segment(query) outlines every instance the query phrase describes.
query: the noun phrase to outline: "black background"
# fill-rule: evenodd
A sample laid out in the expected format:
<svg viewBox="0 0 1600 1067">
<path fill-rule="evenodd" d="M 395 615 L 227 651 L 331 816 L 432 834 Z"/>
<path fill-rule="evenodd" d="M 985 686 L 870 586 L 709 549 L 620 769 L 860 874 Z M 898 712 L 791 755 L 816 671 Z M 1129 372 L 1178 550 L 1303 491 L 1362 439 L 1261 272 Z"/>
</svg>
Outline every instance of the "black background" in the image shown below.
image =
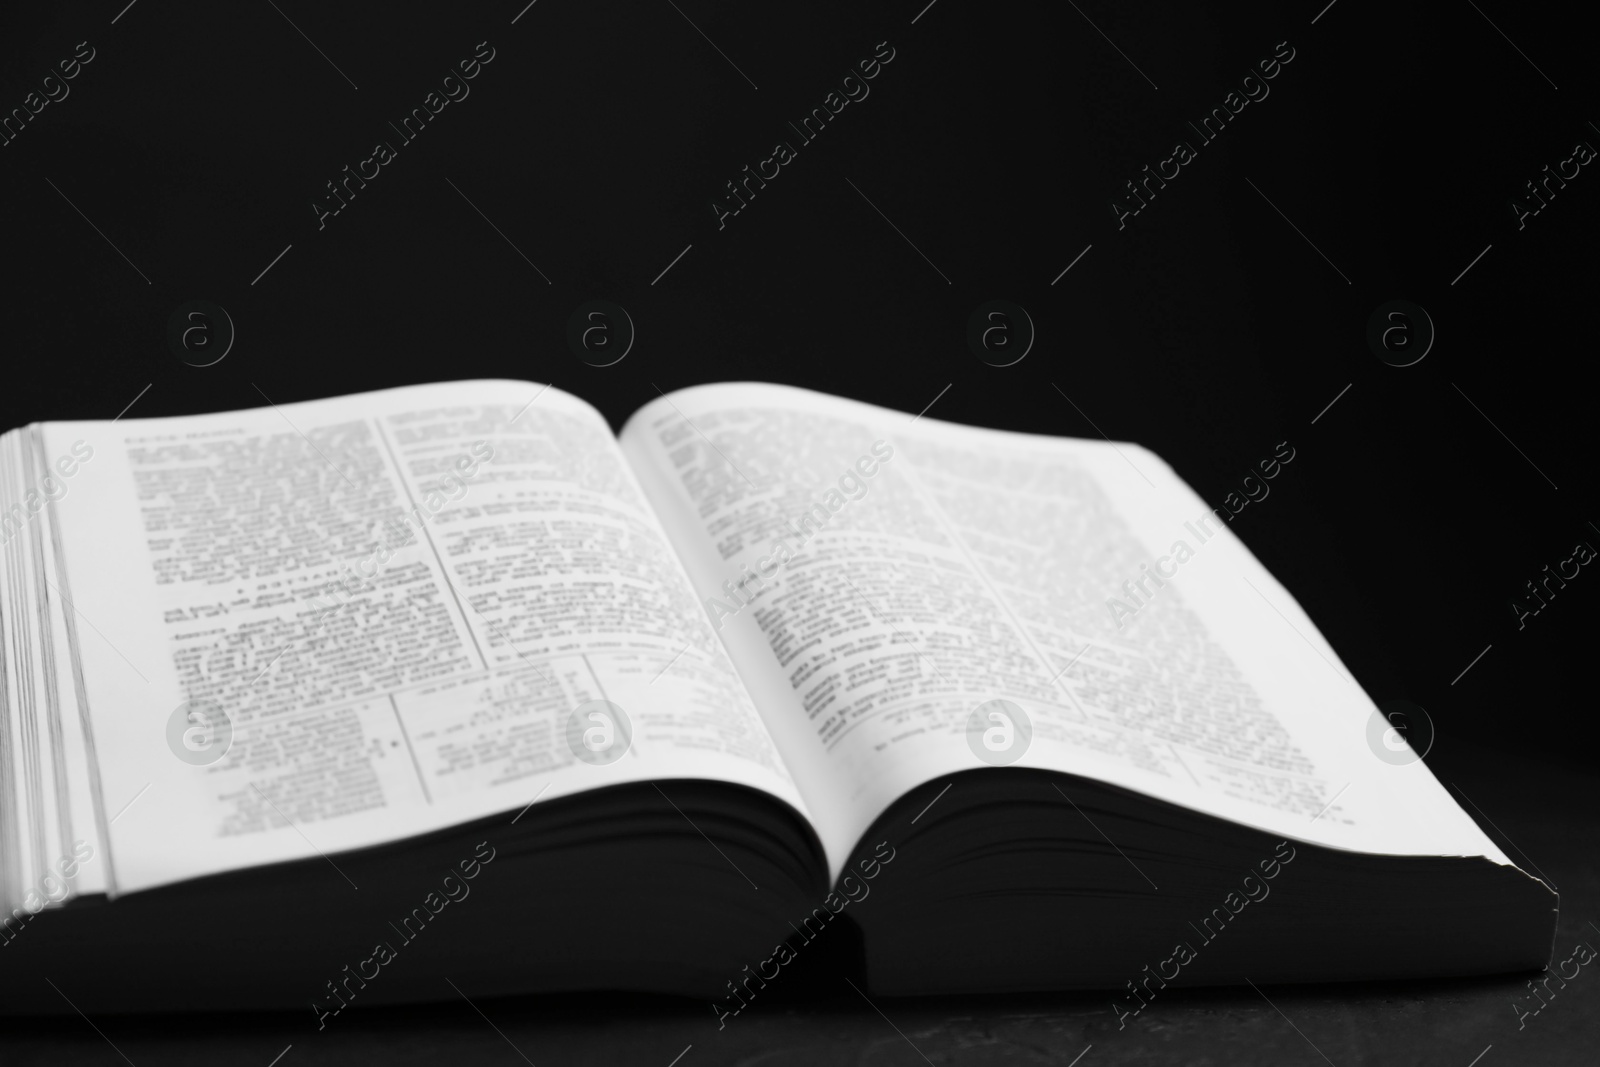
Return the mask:
<svg viewBox="0 0 1600 1067">
<path fill-rule="evenodd" d="M 0 17 L 0 111 L 9 112 L 84 40 L 96 57 L 0 154 L 5 361 L 0 424 L 116 416 L 196 414 L 470 376 L 549 381 L 596 404 L 616 427 L 660 390 L 733 379 L 786 382 L 965 424 L 1144 443 L 1216 506 L 1282 440 L 1297 457 L 1232 527 L 1297 597 L 1374 700 L 1407 699 L 1427 709 L 1437 733 L 1427 761 L 1509 853 L 1564 868 L 1562 938 L 1585 928 L 1596 885 L 1590 666 L 1596 592 L 1589 567 L 1521 630 L 1509 602 L 1583 540 L 1600 546 L 1590 435 L 1596 189 L 1589 165 L 1520 229 L 1508 202 L 1583 141 L 1600 146 L 1591 40 L 1569 9 L 1507 4 L 975 4 L 962 0 L 745 6 L 711 0 L 436 4 L 110 3 L 13 6 Z M 730 1040 L 685 1019 L 704 1007 L 625 999 L 603 1009 L 525 1001 L 497 1009 L 533 1061 L 665 1063 L 689 1041 L 684 1067 L 782 1048 L 799 1011 L 839 1042 L 829 1058 L 922 1063 L 864 1002 L 800 1000 Z M 1174 997 L 1170 1026 L 1195 1028 L 1189 1048 L 1108 1031 L 1102 998 L 901 1007 L 928 1019 L 1039 1017 L 1043 1036 L 1003 1044 L 1013 1062 L 1122 1055 L 1252 1059 L 1322 1062 L 1262 999 L 1249 991 Z M 233 1062 L 349 1057 L 363 1050 L 394 1060 L 486 1040 L 483 1062 L 519 1062 L 478 1016 L 460 1006 L 386 1016 L 333 1042 L 298 1020 L 108 1024 L 134 1062 L 187 1062 L 180 1036 Z M 1327 1018 L 1315 1044 L 1336 1062 L 1389 1062 L 1416 1033 L 1402 1020 L 1388 1049 L 1369 1045 L 1394 997 L 1436 1020 L 1510 1012 L 1508 982 L 1288 993 Z M 610 367 L 587 366 L 566 345 L 568 316 L 595 297 L 625 306 L 638 332 L 628 357 Z M 1365 340 L 1373 309 L 1398 298 L 1424 306 L 1438 334 L 1425 360 L 1401 369 L 1382 362 Z M 968 315 L 997 297 L 1026 307 L 1038 337 L 1021 363 L 989 366 L 966 345 Z M 167 317 L 189 299 L 222 304 L 238 332 L 226 359 L 197 369 L 168 348 Z M 797 121 L 883 40 L 896 55 L 813 143 L 801 146 L 785 124 Z M 1201 146 L 1185 121 L 1198 121 L 1284 40 L 1295 56 L 1212 144 Z M 407 146 L 389 129 L 485 40 L 495 59 Z M 1110 201 L 1184 139 L 1198 155 L 1120 230 Z M 711 202 L 784 139 L 798 157 L 720 229 Z M 383 140 L 398 157 L 321 228 L 311 204 Z M 1482 1023 L 1486 1042 L 1541 1041 L 1545 1063 L 1578 1051 L 1553 1039 L 1595 1003 L 1580 987 L 1567 1023 L 1540 1023 L 1542 1038 Z M 71 1042 L 88 1061 L 113 1054 L 82 1021 L 30 1031 L 30 1050 Z M 963 1042 L 917 1041 L 933 1062 L 1002 1057 L 996 1043 Z M 582 1011 L 664 1030 L 659 1045 L 589 1031 Z M 1482 1048 L 1463 1036 L 1437 1062 Z"/>
</svg>

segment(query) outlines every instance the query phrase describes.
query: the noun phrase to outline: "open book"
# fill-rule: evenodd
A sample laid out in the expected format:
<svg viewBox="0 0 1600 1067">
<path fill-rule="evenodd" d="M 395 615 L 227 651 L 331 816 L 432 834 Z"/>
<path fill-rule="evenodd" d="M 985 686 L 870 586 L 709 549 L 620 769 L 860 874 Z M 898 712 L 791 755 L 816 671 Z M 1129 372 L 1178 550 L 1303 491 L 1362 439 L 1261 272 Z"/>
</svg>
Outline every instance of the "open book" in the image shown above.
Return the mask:
<svg viewBox="0 0 1600 1067">
<path fill-rule="evenodd" d="M 739 1011 L 831 925 L 856 925 L 868 989 L 886 994 L 1110 987 L 1131 1015 L 1166 985 L 1449 975 L 1542 967 L 1553 944 L 1556 896 L 1510 862 L 1392 732 L 1372 744 L 1378 712 L 1292 597 L 1165 462 L 1141 446 L 974 429 L 772 384 L 690 387 L 649 402 L 616 437 L 594 407 L 549 386 L 500 380 L 452 382 L 206 416 L 33 424 L 0 437 L 0 678 L 0 1007 L 14 1012 L 307 1006 L 325 1027 L 349 1004 L 473 995 L 610 988 L 710 997 L 720 1018 Z"/>
</svg>

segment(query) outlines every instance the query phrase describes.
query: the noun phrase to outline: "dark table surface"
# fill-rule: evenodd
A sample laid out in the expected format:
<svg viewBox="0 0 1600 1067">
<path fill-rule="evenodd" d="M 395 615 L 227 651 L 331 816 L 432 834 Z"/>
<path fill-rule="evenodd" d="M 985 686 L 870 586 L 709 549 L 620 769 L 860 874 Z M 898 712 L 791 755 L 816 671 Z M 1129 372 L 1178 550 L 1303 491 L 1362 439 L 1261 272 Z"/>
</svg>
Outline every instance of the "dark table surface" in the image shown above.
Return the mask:
<svg viewBox="0 0 1600 1067">
<path fill-rule="evenodd" d="M 678 999 L 614 994 L 449 1002 L 401 1009 L 351 1009 L 320 1033 L 310 1012 L 197 1016 L 62 1018 L 0 1021 L 0 1061 L 9 1067 L 36 1064 L 236 1065 L 292 1067 L 315 1064 L 513 1064 L 772 1065 L 1052 1064 L 1317 1065 L 1403 1064 L 1496 1067 L 1512 1064 L 1592 1065 L 1600 1035 L 1600 976 L 1585 966 L 1539 1013 L 1519 1020 L 1513 1001 L 1528 1002 L 1528 974 L 1413 982 L 1184 990 L 1175 985 L 1120 1031 L 1107 994 L 1083 993 L 1004 997 L 917 999 L 868 998 L 823 966 L 719 1028 L 706 1004 Z M 1600 815 L 1593 772 L 1442 740 L 1427 761 L 1497 842 L 1524 869 L 1539 869 L 1562 893 L 1556 958 L 1566 958 L 1579 941 L 1600 945 Z M 94 964 L 63 960 L 63 970 Z"/>
</svg>

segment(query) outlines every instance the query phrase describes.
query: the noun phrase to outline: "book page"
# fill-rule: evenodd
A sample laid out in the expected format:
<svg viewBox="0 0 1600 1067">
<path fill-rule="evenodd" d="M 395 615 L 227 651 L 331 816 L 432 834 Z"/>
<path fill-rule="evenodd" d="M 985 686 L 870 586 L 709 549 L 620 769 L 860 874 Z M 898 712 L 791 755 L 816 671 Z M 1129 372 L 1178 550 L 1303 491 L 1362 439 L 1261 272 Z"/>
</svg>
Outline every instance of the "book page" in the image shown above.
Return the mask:
<svg viewBox="0 0 1600 1067">
<path fill-rule="evenodd" d="M 805 809 L 760 717 L 694 597 L 683 570 L 601 415 L 576 397 L 528 382 L 484 381 L 421 386 L 215 415 L 46 425 L 46 451 L 89 448 L 57 510 L 85 686 L 115 893 L 263 862 L 335 854 L 618 782 L 691 777 L 747 784 Z"/>
<path fill-rule="evenodd" d="M 102 891 L 106 879 L 93 812 L 92 783 L 74 676 L 67 654 L 67 627 L 53 547 L 57 530 L 55 504 L 68 489 L 74 457 L 46 455 L 38 424 L 0 435 L 0 646 L 0 873 L 0 944 L 20 935 L 33 916 L 80 893 Z"/>
<path fill-rule="evenodd" d="M 681 390 L 635 413 L 620 436 L 713 619 L 807 800 L 836 870 L 876 816 L 909 789 L 953 772 L 1002 761 L 981 756 L 984 735 L 1013 746 L 1026 733 L 1016 765 L 1083 775 L 1291 838 L 1371 852 L 1486 856 L 1508 862 L 1421 763 L 1382 760 L 1367 743 L 1376 709 L 1293 598 L 1162 459 L 1138 445 L 1028 435 L 958 426 L 788 387 L 734 383 Z M 1021 709 L 1027 725 L 989 717 L 980 707 L 1001 699 Z"/>
</svg>

